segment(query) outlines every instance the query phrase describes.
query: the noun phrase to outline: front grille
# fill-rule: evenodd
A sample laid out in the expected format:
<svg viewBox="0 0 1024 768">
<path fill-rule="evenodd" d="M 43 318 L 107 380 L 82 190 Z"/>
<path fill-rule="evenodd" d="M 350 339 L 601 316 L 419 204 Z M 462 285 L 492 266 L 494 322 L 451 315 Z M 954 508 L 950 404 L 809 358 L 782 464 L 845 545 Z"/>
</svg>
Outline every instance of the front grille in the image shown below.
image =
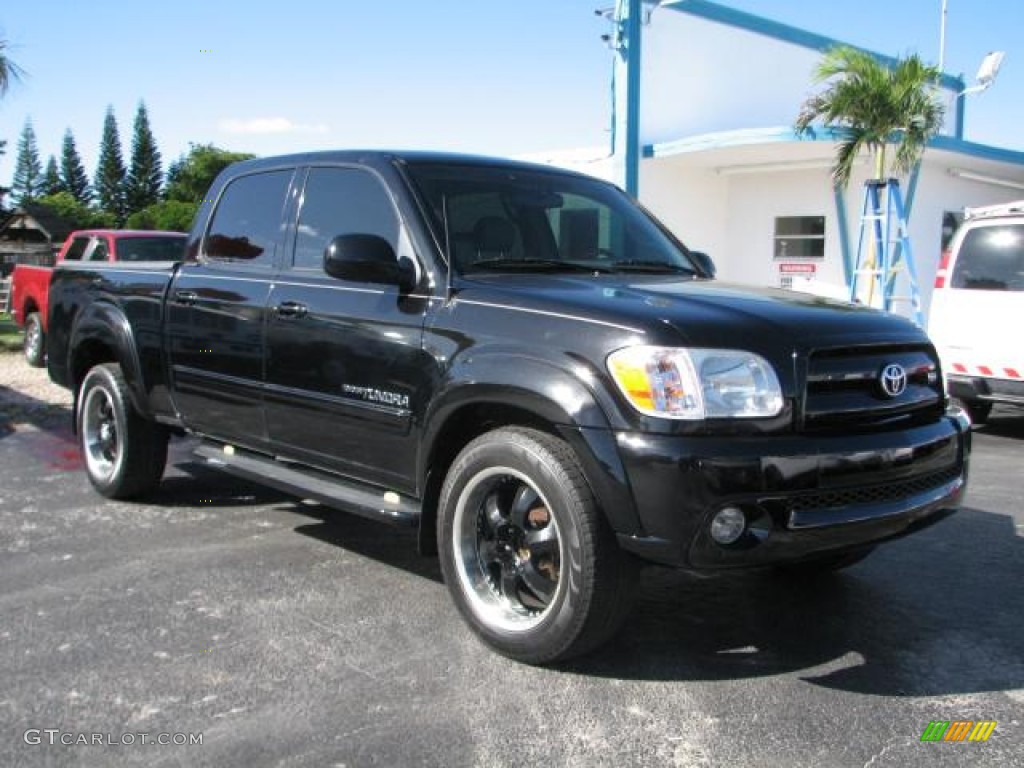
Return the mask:
<svg viewBox="0 0 1024 768">
<path fill-rule="evenodd" d="M 960 474 L 960 468 L 956 466 L 947 469 L 910 479 L 873 486 L 814 492 L 792 497 L 786 500 L 789 513 L 803 513 L 829 509 L 878 504 L 897 500 L 917 495 L 943 486 L 956 480 Z"/>
<path fill-rule="evenodd" d="M 814 351 L 808 358 L 806 384 L 802 413 L 803 430 L 809 432 L 850 431 L 904 428 L 933 420 L 943 414 L 944 398 L 937 359 L 930 345 L 876 345 L 847 347 Z M 892 363 L 901 366 L 907 375 L 906 390 L 894 397 L 885 394 L 882 385 L 882 371 Z"/>
</svg>

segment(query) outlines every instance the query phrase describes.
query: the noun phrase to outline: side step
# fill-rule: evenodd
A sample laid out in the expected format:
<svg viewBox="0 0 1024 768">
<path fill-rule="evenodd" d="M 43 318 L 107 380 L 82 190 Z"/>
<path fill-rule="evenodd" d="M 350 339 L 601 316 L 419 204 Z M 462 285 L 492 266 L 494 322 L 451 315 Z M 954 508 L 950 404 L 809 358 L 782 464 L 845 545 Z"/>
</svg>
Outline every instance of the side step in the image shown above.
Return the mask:
<svg viewBox="0 0 1024 768">
<path fill-rule="evenodd" d="M 301 498 L 309 498 L 330 507 L 400 526 L 412 527 L 419 523 L 420 507 L 415 501 L 392 492 L 383 492 L 372 487 L 335 477 L 315 470 L 295 467 L 262 455 L 231 446 L 224 446 L 210 442 L 202 442 L 193 453 L 205 461 L 206 465 Z"/>
</svg>

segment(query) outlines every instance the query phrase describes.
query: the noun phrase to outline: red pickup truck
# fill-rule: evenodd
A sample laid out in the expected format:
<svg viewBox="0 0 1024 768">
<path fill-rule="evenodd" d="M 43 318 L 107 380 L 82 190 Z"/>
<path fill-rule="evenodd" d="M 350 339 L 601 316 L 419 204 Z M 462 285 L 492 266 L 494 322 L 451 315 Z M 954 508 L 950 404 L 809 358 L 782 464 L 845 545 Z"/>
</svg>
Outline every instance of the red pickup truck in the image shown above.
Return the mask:
<svg viewBox="0 0 1024 768">
<path fill-rule="evenodd" d="M 186 234 L 181 232 L 129 230 L 81 230 L 70 233 L 58 254 L 57 263 L 67 260 L 82 261 L 179 261 L 183 259 Z M 10 309 L 16 323 L 25 328 L 24 353 L 30 365 L 43 367 L 46 357 L 46 335 L 48 307 L 48 289 L 52 267 L 17 265 L 12 274 Z"/>
</svg>

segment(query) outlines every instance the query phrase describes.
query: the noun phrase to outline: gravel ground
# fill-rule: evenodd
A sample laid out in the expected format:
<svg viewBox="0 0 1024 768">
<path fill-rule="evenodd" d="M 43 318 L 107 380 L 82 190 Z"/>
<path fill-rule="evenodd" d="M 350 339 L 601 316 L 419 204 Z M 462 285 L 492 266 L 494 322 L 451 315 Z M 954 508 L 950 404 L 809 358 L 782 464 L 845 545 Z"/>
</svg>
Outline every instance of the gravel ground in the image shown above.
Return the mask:
<svg viewBox="0 0 1024 768">
<path fill-rule="evenodd" d="M 69 412 L 72 402 L 72 395 L 70 391 L 58 386 L 51 381 L 45 368 L 34 368 L 28 365 L 20 352 L 0 353 L 0 429 L 8 428 L 13 424 L 65 415 Z"/>
</svg>

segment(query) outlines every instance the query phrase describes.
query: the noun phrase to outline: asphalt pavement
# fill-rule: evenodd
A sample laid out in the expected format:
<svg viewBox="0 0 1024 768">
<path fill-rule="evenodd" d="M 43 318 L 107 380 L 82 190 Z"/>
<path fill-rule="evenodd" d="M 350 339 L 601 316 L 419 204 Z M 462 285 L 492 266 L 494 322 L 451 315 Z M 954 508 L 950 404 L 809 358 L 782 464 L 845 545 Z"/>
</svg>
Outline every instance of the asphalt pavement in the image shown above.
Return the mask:
<svg viewBox="0 0 1024 768">
<path fill-rule="evenodd" d="M 108 502 L 92 492 L 63 415 L 50 410 L 0 433 L 0 766 L 588 766 L 1023 766 L 1024 756 L 1024 415 L 999 411 L 990 426 L 977 430 L 967 508 L 925 532 L 887 545 L 839 576 L 793 583 L 765 572 L 700 578 L 666 569 L 648 569 L 636 610 L 617 639 L 589 657 L 555 668 L 531 668 L 504 659 L 474 640 L 449 601 L 436 561 L 418 556 L 413 535 L 284 496 L 205 469 L 191 459 L 189 441 L 176 441 L 161 491 L 143 503 Z M 921 742 L 922 732 L 933 721 L 996 721 L 986 743 Z"/>
</svg>

